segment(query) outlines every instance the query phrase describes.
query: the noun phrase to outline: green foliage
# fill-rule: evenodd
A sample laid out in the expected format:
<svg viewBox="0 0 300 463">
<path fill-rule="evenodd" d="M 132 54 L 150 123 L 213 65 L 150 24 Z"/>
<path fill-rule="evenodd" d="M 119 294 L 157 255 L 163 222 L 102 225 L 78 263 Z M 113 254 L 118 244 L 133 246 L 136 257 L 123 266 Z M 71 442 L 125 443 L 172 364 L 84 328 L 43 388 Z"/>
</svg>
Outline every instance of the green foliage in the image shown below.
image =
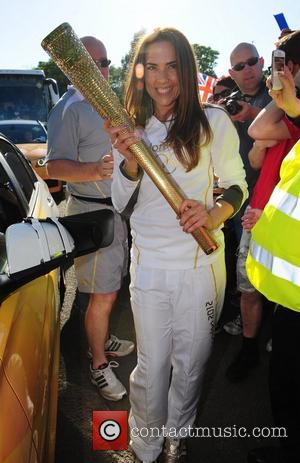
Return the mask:
<svg viewBox="0 0 300 463">
<path fill-rule="evenodd" d="M 109 83 L 114 92 L 115 92 L 121 101 L 123 101 L 123 85 L 122 72 L 122 68 L 120 67 L 110 66 L 109 73 Z"/>
<path fill-rule="evenodd" d="M 206 47 L 198 44 L 194 44 L 192 45 L 194 52 L 199 71 L 206 74 L 211 76 L 216 77 L 214 69 L 215 65 L 216 66 L 219 53 L 218 51 L 214 50 L 210 47 Z"/>
<path fill-rule="evenodd" d="M 271 74 L 271 72 L 270 68 L 266 68 L 268 69 L 263 70 L 263 76 L 266 80 Z"/>
<path fill-rule="evenodd" d="M 124 87 L 126 80 L 131 61 L 132 60 L 136 45 L 141 37 L 145 34 L 145 30 L 140 30 L 134 34 L 133 40 L 131 41 L 130 48 L 128 52 L 121 60 L 121 66 L 119 67 L 111 66 L 110 69 L 109 82 L 112 88 L 118 96 L 123 103 L 124 91 Z"/>
<path fill-rule="evenodd" d="M 133 40 L 131 42 L 129 51 L 121 60 L 122 78 L 124 83 L 126 81 L 127 75 L 131 62 L 132 61 L 136 46 L 142 36 L 145 35 L 145 30 L 143 29 L 134 34 Z"/>
<path fill-rule="evenodd" d="M 48 62 L 42 61 L 39 62 L 37 68 L 35 69 L 40 69 L 44 71 L 46 76 L 55 79 L 57 82 L 59 90 L 59 94 L 62 95 L 66 90 L 69 83 L 68 79 L 60 69 L 54 62 L 51 58 Z"/>
</svg>

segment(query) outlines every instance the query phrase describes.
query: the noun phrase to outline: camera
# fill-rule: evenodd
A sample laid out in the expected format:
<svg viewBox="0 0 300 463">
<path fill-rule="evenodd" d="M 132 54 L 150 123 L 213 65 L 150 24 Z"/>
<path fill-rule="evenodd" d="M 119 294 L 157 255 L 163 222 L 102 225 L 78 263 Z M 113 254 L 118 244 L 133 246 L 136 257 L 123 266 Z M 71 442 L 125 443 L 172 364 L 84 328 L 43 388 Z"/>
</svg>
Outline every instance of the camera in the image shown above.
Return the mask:
<svg viewBox="0 0 300 463">
<path fill-rule="evenodd" d="M 231 116 L 238 114 L 241 111 L 242 107 L 238 102 L 239 101 L 246 101 L 245 98 L 239 90 L 237 90 L 229 95 L 228 97 L 223 100 L 223 104 L 225 108 Z"/>
</svg>

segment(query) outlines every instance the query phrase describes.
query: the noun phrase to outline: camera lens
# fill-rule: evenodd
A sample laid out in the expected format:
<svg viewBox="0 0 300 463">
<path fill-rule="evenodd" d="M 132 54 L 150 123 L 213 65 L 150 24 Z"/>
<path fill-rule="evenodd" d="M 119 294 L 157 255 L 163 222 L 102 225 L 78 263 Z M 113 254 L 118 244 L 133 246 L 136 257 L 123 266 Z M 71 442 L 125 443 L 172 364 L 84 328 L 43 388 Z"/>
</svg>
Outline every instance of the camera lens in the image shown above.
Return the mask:
<svg viewBox="0 0 300 463">
<path fill-rule="evenodd" d="M 237 101 L 233 99 L 229 99 L 225 104 L 225 107 L 229 114 L 231 115 L 235 115 L 239 113 L 241 111 L 242 107 Z"/>
</svg>

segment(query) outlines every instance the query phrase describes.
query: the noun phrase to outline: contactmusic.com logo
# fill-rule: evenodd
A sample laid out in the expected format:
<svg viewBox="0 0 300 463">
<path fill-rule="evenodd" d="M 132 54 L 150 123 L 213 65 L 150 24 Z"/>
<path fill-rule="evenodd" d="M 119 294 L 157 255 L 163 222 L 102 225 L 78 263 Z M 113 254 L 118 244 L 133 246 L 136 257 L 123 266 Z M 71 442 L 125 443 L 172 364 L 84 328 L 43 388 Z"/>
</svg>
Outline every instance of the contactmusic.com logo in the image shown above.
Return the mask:
<svg viewBox="0 0 300 463">
<path fill-rule="evenodd" d="M 128 441 L 128 411 L 93 411 L 92 432 L 92 446 L 93 450 L 126 450 L 128 447 L 127 443 Z"/>
</svg>

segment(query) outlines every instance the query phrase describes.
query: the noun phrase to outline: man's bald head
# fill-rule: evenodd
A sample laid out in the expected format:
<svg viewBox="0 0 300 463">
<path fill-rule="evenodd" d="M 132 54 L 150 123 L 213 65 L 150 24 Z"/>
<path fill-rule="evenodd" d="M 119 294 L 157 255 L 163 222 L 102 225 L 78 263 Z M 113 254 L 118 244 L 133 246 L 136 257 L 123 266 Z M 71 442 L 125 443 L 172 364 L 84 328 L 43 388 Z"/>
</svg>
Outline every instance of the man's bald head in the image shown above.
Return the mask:
<svg viewBox="0 0 300 463">
<path fill-rule="evenodd" d="M 86 36 L 81 38 L 82 43 L 91 55 L 96 50 L 100 50 L 103 52 L 104 52 L 106 58 L 106 49 L 103 43 L 98 39 L 92 36 Z"/>
<path fill-rule="evenodd" d="M 102 67 L 97 64 L 103 59 L 107 59 L 107 52 L 105 47 L 103 43 L 98 39 L 92 36 L 85 36 L 81 38 L 81 41 L 99 68 L 100 71 L 105 78 L 108 79 L 109 70 L 108 66 L 106 67 Z"/>
<path fill-rule="evenodd" d="M 235 64 L 234 62 L 234 58 L 239 54 L 244 52 L 242 51 L 248 51 L 250 52 L 252 56 L 259 57 L 258 51 L 254 45 L 250 43 L 243 42 L 239 44 L 232 50 L 230 57 L 230 59 L 231 65 Z"/>
<path fill-rule="evenodd" d="M 256 48 L 252 43 L 242 42 L 237 45 L 232 51 L 230 57 L 231 68 L 229 69 L 229 73 L 232 79 L 235 81 L 242 93 L 250 95 L 255 95 L 259 89 L 263 78 L 263 69 L 264 61 L 262 57 L 260 57 Z M 238 69 L 234 69 L 236 65 L 241 65 Z"/>
</svg>

